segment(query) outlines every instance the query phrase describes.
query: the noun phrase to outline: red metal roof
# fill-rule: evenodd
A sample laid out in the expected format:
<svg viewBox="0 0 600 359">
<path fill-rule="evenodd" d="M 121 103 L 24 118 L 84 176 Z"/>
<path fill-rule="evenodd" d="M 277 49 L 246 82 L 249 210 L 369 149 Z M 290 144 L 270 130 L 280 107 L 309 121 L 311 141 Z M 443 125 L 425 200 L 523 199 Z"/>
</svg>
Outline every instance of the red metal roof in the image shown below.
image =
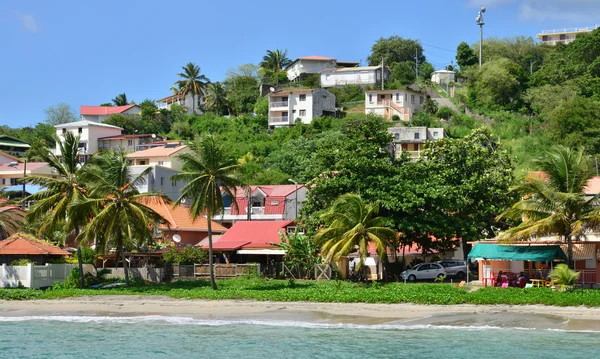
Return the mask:
<svg viewBox="0 0 600 359">
<path fill-rule="evenodd" d="M 109 115 L 118 113 L 122 113 L 138 105 L 132 104 L 131 105 L 119 106 L 80 106 L 80 115 Z"/>
<path fill-rule="evenodd" d="M 36 239 L 34 237 L 21 233 L 16 233 L 7 239 L 0 241 L 0 255 L 56 255 L 65 256 L 70 255 L 70 253 L 57 247 Z"/>
<path fill-rule="evenodd" d="M 294 193 L 296 189 L 296 185 L 261 185 L 257 186 L 250 186 L 252 193 L 254 194 L 258 191 L 262 191 L 266 196 L 264 206 L 264 215 L 277 214 L 283 215 L 285 212 L 285 203 L 286 197 Z M 238 209 L 231 207 L 231 215 L 242 215 L 247 214 L 248 200 L 246 190 L 241 187 L 236 187 L 236 201 Z M 298 189 L 305 187 L 299 184 Z"/>
<path fill-rule="evenodd" d="M 225 251 L 243 249 L 268 249 L 277 248 L 271 243 L 281 243 L 279 232 L 286 233 L 286 228 L 294 223 L 293 221 L 238 221 L 227 231 L 217 241 L 213 242 L 213 249 Z M 205 242 L 202 246 L 207 247 L 209 243 Z"/>
</svg>

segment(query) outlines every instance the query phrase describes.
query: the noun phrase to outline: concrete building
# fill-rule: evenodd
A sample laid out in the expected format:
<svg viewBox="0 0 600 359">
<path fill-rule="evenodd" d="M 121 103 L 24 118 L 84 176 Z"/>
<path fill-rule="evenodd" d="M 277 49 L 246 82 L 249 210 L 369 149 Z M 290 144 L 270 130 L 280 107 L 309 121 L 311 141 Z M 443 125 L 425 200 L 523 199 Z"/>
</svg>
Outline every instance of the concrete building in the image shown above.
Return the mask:
<svg viewBox="0 0 600 359">
<path fill-rule="evenodd" d="M 352 67 L 330 68 L 320 71 L 320 76 L 321 86 L 325 88 L 330 87 L 342 86 L 349 85 L 372 86 L 376 87 L 381 86 L 381 82 L 382 70 L 381 66 L 368 66 L 364 67 Z M 390 73 L 387 67 L 384 72 L 384 80 L 387 81 Z"/>
<path fill-rule="evenodd" d="M 423 146 L 426 141 L 435 141 L 440 139 L 446 137 L 446 131 L 442 128 L 412 127 L 392 127 L 387 129 L 393 136 L 392 152 L 395 158 L 400 158 L 404 152 L 409 152 L 411 159 L 415 160 L 420 157 Z"/>
<path fill-rule="evenodd" d="M 80 160 L 81 162 L 85 162 L 90 156 L 99 151 L 99 140 L 103 138 L 121 135 L 122 128 L 94 121 L 85 120 L 58 125 L 55 126 L 57 137 L 62 140 L 67 132 L 71 132 L 76 136 L 80 136 L 79 150 Z M 61 156 L 59 144 L 54 151 L 55 155 Z"/>
<path fill-rule="evenodd" d="M 18 139 L 8 136 L 2 135 L 0 138 L 0 151 L 11 156 L 19 157 L 19 158 L 24 156 L 26 151 L 30 148 L 30 145 L 27 143 Z"/>
<path fill-rule="evenodd" d="M 456 71 L 444 70 L 438 70 L 433 72 L 431 78 L 431 82 L 439 84 L 443 83 L 447 84 L 451 82 L 455 82 Z"/>
<path fill-rule="evenodd" d="M 202 94 L 196 95 L 195 98 L 196 103 L 194 107 L 194 99 L 191 93 L 184 94 L 186 95 L 180 93 L 165 97 L 156 101 L 159 109 L 165 109 L 170 110 L 172 105 L 178 105 L 184 107 L 189 115 L 194 113 L 198 114 L 203 114 L 202 107 L 204 103 L 204 95 Z"/>
<path fill-rule="evenodd" d="M 406 89 L 401 89 L 397 90 L 371 90 L 365 92 L 365 113 L 381 115 L 389 121 L 396 115 L 403 121 L 410 121 L 414 113 L 420 110 L 422 105 L 426 98 L 426 95 L 420 92 Z"/>
<path fill-rule="evenodd" d="M 164 166 L 156 165 L 135 165 L 131 166 L 132 176 L 138 176 L 148 168 L 152 170 L 146 175 L 144 183 L 137 186 L 140 193 L 153 192 L 158 192 L 164 194 L 172 201 L 176 201 L 181 196 L 181 192 L 186 183 L 179 181 L 173 181 L 171 177 L 181 172 Z"/>
<path fill-rule="evenodd" d="M 138 105 L 132 104 L 131 105 L 121 106 L 80 106 L 80 111 L 81 119 L 85 121 L 99 122 L 103 122 L 113 114 L 132 115 L 137 115 L 141 113 L 141 109 Z"/>
<path fill-rule="evenodd" d="M 317 74 L 321 71 L 327 69 L 341 67 L 354 67 L 360 64 L 357 62 L 341 62 L 334 58 L 321 56 L 304 56 L 297 59 L 284 69 L 287 73 L 287 76 L 290 81 L 297 81 L 301 79 L 303 74 Z"/>
<path fill-rule="evenodd" d="M 570 28 L 550 30 L 544 30 L 536 36 L 543 44 L 553 46 L 557 44 L 567 44 L 573 42 L 576 38 L 578 36 L 582 34 L 586 34 L 591 32 L 600 26 L 597 25 L 593 27 L 577 28 Z"/>
<path fill-rule="evenodd" d="M 336 109 L 335 106 L 335 95 L 324 89 L 299 89 L 297 90 L 289 90 L 274 92 L 269 94 L 269 127 L 281 127 L 293 125 L 298 118 L 303 124 L 310 124 L 314 118 L 324 116 L 335 116 Z"/>
<path fill-rule="evenodd" d="M 151 148 L 131 153 L 125 156 L 133 161 L 135 166 L 151 166 L 155 165 L 165 167 L 177 171 L 181 171 L 183 163 L 178 157 L 182 150 L 188 149 L 186 145 L 182 145 L 178 142 L 174 143 L 169 143 L 163 146 Z"/>
</svg>

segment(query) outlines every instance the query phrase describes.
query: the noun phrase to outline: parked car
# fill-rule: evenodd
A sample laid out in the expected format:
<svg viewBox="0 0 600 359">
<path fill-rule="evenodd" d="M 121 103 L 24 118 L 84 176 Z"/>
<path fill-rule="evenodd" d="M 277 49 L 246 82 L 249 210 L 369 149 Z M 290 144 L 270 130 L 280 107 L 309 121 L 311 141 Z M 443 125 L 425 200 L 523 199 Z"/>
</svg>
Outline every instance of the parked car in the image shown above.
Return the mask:
<svg viewBox="0 0 600 359">
<path fill-rule="evenodd" d="M 466 261 L 450 259 L 440 261 L 436 262 L 444 267 L 448 276 L 451 277 L 455 277 L 459 279 L 462 279 L 466 277 L 467 269 Z"/>
<path fill-rule="evenodd" d="M 437 263 L 420 263 L 422 264 L 415 265 L 412 269 L 408 269 L 401 273 L 402 277 L 406 280 L 410 281 L 423 280 L 428 280 L 437 278 L 446 275 L 446 271 L 443 266 Z"/>
</svg>

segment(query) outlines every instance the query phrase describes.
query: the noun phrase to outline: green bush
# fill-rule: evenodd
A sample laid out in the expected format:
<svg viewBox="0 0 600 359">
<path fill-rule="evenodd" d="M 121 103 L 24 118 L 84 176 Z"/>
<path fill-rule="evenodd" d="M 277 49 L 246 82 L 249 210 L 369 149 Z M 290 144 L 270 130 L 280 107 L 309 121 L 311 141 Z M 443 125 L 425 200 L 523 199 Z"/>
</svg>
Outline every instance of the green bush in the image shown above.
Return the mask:
<svg viewBox="0 0 600 359">
<path fill-rule="evenodd" d="M 163 259 L 165 263 L 170 263 L 188 265 L 198 263 L 206 263 L 208 260 L 208 252 L 201 248 L 193 246 L 187 246 L 182 250 L 172 246 L 169 250 L 163 253 Z"/>
<path fill-rule="evenodd" d="M 446 120 L 448 120 L 454 117 L 457 114 L 451 108 L 446 106 L 443 106 L 439 108 L 436 114 L 437 117 Z"/>
<path fill-rule="evenodd" d="M 26 266 L 33 263 L 31 260 L 27 259 L 17 259 L 19 260 L 15 260 L 10 263 L 11 266 Z"/>
</svg>

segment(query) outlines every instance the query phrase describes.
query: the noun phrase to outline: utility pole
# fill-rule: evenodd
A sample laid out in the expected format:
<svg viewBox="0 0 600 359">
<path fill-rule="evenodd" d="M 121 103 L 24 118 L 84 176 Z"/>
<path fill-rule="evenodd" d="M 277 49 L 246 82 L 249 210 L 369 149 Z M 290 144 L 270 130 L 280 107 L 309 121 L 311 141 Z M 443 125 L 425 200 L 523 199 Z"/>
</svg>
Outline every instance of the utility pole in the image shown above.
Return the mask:
<svg viewBox="0 0 600 359">
<path fill-rule="evenodd" d="M 27 157 L 25 157 L 24 162 L 23 176 L 22 193 L 23 209 L 25 210 L 27 205 L 26 204 L 24 200 L 26 197 L 26 183 L 25 178 L 26 180 L 27 162 Z"/>
<path fill-rule="evenodd" d="M 483 33 L 483 27 L 484 23 L 483 18 L 483 13 L 485 13 L 486 9 L 485 7 L 481 6 L 480 10 L 476 19 L 477 24 L 480 26 L 480 33 L 479 54 L 479 68 L 483 67 L 482 66 L 482 53 Z"/>
<path fill-rule="evenodd" d="M 533 62 L 534 61 L 530 60 L 530 76 L 533 72 Z"/>
<path fill-rule="evenodd" d="M 416 77 L 418 78 L 419 75 L 418 70 L 418 49 L 415 49 L 415 65 Z"/>
<path fill-rule="evenodd" d="M 381 69 L 381 89 L 383 92 L 384 88 L 384 77 L 385 73 L 384 64 L 384 59 L 382 56 Z"/>
</svg>

